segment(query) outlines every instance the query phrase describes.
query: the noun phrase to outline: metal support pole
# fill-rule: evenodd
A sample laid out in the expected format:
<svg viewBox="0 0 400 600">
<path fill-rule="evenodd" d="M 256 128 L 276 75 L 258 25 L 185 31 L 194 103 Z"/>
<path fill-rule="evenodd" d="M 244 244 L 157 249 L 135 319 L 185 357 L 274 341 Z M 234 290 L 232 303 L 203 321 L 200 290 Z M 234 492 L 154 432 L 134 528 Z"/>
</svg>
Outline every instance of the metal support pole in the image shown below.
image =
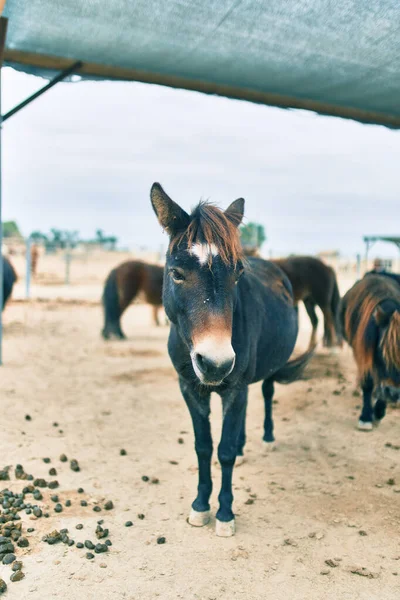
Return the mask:
<svg viewBox="0 0 400 600">
<path fill-rule="evenodd" d="M 3 334 L 2 320 L 3 300 L 4 296 L 3 291 L 3 257 L 2 253 L 3 237 L 2 208 L 2 134 L 1 101 L 1 83 L 2 71 L 3 57 L 6 37 L 8 20 L 2 16 L 0 19 L 0 251 L 1 255 L 0 260 L 0 365 L 3 364 L 2 348 Z"/>
<path fill-rule="evenodd" d="M 66 264 L 65 277 L 65 284 L 68 285 L 70 284 L 70 271 L 71 257 L 71 253 L 69 244 L 68 244 L 66 249 L 65 260 Z"/>
<path fill-rule="evenodd" d="M 46 85 L 16 106 L 5 114 L 2 118 L 3 122 L 18 112 L 30 103 L 59 82 L 63 80 L 71 74 L 79 70 L 82 65 L 82 61 L 78 61 L 60 73 L 54 78 Z"/>
<path fill-rule="evenodd" d="M 361 276 L 361 255 L 359 254 L 357 254 L 356 259 L 356 280 L 359 280 Z"/>
<path fill-rule="evenodd" d="M 26 299 L 30 299 L 30 295 L 31 273 L 31 237 L 29 236 L 26 241 Z"/>
</svg>

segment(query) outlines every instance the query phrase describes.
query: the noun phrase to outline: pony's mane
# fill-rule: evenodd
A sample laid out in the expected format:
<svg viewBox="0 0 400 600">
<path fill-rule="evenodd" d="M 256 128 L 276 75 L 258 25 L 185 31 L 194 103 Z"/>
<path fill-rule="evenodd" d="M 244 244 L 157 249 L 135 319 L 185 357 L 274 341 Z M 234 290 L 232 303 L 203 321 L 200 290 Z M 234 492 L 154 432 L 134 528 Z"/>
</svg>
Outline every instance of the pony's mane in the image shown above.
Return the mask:
<svg viewBox="0 0 400 600">
<path fill-rule="evenodd" d="M 350 294 L 345 319 L 345 327 L 346 337 L 350 341 L 358 367 L 360 380 L 364 380 L 369 375 L 375 375 L 374 355 L 376 346 L 376 340 L 371 338 L 368 331 L 368 327 L 374 317 L 374 313 L 379 304 L 386 300 L 392 300 L 400 304 L 400 293 L 397 283 L 375 276 L 368 275 L 355 286 Z M 388 328 L 381 341 L 381 347 L 383 358 L 388 365 L 400 364 L 400 314 L 396 311 L 392 316 Z"/>
<path fill-rule="evenodd" d="M 383 357 L 386 363 L 400 372 L 400 313 L 397 309 L 391 316 L 389 325 L 382 338 L 381 343 L 381 348 Z"/>
<path fill-rule="evenodd" d="M 220 257 L 224 264 L 228 264 L 232 262 L 235 266 L 239 260 L 243 260 L 244 256 L 243 250 L 240 241 L 239 232 L 237 226 L 240 222 L 240 215 L 235 219 L 234 213 L 229 216 L 216 206 L 205 201 L 201 201 L 192 212 L 190 218 L 190 224 L 186 230 L 177 234 L 171 239 L 170 246 L 171 250 L 183 242 L 187 244 L 188 248 L 197 243 L 206 244 L 211 247 L 214 246 L 217 250 Z M 210 263 L 213 258 L 210 252 Z"/>
</svg>

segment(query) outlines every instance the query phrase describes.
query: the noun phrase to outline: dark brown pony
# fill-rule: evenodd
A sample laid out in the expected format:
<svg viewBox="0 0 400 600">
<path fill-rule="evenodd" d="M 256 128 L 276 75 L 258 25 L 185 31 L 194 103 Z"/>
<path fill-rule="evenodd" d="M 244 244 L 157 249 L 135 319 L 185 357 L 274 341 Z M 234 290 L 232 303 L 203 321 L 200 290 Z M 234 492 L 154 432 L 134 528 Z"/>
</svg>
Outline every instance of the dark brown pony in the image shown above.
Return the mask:
<svg viewBox="0 0 400 600">
<path fill-rule="evenodd" d="M 340 337 L 337 333 L 337 316 L 340 300 L 340 296 L 336 276 L 334 270 L 315 257 L 307 256 L 295 256 L 284 259 L 276 259 L 271 261 L 280 267 L 288 277 L 292 285 L 295 305 L 302 300 L 312 324 L 312 332 L 310 342 L 310 348 L 315 346 L 318 323 L 318 318 L 314 308 L 319 305 L 324 317 L 324 337 L 323 342 L 325 346 L 330 347 L 341 343 Z"/>
<path fill-rule="evenodd" d="M 118 339 L 125 339 L 126 337 L 122 330 L 120 321 L 122 314 L 140 292 L 144 293 L 146 301 L 153 306 L 153 313 L 155 324 L 159 326 L 158 312 L 162 304 L 162 289 L 164 268 L 160 266 L 132 260 L 123 263 L 111 271 L 106 280 L 102 299 L 104 311 L 104 326 L 102 333 L 104 339 L 109 339 L 111 335 L 115 335 Z"/>
<path fill-rule="evenodd" d="M 371 430 L 373 418 L 380 420 L 385 415 L 387 399 L 397 400 L 400 396 L 400 285 L 395 279 L 382 275 L 374 275 L 368 274 L 348 291 L 342 300 L 339 314 L 343 335 L 352 348 L 358 369 L 359 381 L 363 391 L 363 407 L 359 422 L 359 428 L 365 430 Z M 372 408 L 372 396 L 374 392 L 377 398 L 374 408 Z"/>
</svg>

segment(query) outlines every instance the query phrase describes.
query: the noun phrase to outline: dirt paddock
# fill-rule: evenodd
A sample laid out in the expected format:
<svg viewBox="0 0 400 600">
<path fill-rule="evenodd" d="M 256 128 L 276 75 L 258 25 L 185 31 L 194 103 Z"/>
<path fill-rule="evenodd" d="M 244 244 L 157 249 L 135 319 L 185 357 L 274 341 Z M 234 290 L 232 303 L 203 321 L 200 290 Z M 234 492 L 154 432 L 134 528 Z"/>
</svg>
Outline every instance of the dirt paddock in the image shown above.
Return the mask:
<svg viewBox="0 0 400 600">
<path fill-rule="evenodd" d="M 260 385 L 251 387 L 248 415 L 246 463 L 234 471 L 235 510 L 237 515 L 237 535 L 225 540 L 214 535 L 214 522 L 201 529 L 191 528 L 185 521 L 198 484 L 191 423 L 166 352 L 167 327 L 154 328 L 149 306 L 131 306 L 123 322 L 129 341 L 105 343 L 100 337 L 101 309 L 95 302 L 12 302 L 4 312 L 5 365 L 1 370 L 0 466 L 22 464 L 27 472 L 48 479 L 49 467 L 56 467 L 60 502 L 70 499 L 73 505 L 56 515 L 50 489 L 43 489 L 43 507 L 49 506 L 49 518 L 34 519 L 22 512 L 23 527 L 34 527 L 29 547 L 16 551 L 24 564 L 25 579 L 17 583 L 10 582 L 11 567 L 0 565 L 0 575 L 8 584 L 7 598 L 25 599 L 140 600 L 180 598 L 186 600 L 326 600 L 398 600 L 400 596 L 400 410 L 390 410 L 380 427 L 368 434 L 355 430 L 361 399 L 354 395 L 356 371 L 348 348 L 334 356 L 319 350 L 308 372 L 308 379 L 286 387 L 278 386 L 274 409 L 277 450 L 264 457 L 261 446 L 263 407 Z M 67 528 L 75 542 L 95 539 L 96 522 L 103 518 L 112 544 L 108 553 L 85 559 L 86 549 L 43 543 L 42 536 L 55 529 Z M 221 411 L 217 397 L 213 402 L 213 427 L 215 443 L 219 435 Z M 79 461 L 81 472 L 74 472 L 58 458 L 62 453 Z M 221 471 L 215 466 L 212 508 L 215 513 Z M 300 344 L 305 346 L 310 332 L 303 314 Z M 20 491 L 25 484 L 12 478 L 0 486 Z M 113 500 L 114 510 L 93 512 L 95 502 L 102 508 L 106 500 Z M 79 503 L 83 497 L 89 504 L 84 508 Z M 50 457 L 52 464 L 44 464 L 43 457 Z M 79 531 L 74 528 L 80 522 L 84 527 Z M 123 526 L 130 519 L 132 527 Z"/>
</svg>

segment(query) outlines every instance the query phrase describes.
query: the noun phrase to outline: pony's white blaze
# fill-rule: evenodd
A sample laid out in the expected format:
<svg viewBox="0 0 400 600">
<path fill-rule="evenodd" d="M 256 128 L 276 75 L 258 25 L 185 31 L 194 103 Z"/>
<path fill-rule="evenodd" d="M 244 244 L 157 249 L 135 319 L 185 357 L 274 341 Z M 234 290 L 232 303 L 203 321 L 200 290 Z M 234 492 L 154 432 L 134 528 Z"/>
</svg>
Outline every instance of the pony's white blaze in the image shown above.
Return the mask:
<svg viewBox="0 0 400 600">
<path fill-rule="evenodd" d="M 209 260 L 210 256 L 218 256 L 218 249 L 215 244 L 202 244 L 198 242 L 193 244 L 189 251 L 193 255 L 197 257 L 201 265 L 206 264 Z"/>
</svg>

